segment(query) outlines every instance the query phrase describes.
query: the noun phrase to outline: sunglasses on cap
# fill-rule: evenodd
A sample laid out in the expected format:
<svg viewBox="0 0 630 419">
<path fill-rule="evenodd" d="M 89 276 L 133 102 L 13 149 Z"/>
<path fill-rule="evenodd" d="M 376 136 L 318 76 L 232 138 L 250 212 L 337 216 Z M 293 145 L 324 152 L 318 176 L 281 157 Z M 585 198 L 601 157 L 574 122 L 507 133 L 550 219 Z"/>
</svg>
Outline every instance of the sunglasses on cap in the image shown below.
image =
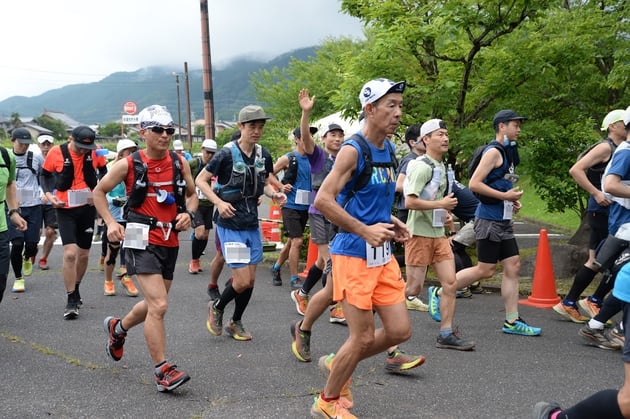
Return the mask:
<svg viewBox="0 0 630 419">
<path fill-rule="evenodd" d="M 157 134 L 163 134 L 166 130 L 167 135 L 173 135 L 175 132 L 175 128 L 170 127 L 164 128 L 166 127 L 156 126 L 151 126 L 146 128 Z"/>
</svg>

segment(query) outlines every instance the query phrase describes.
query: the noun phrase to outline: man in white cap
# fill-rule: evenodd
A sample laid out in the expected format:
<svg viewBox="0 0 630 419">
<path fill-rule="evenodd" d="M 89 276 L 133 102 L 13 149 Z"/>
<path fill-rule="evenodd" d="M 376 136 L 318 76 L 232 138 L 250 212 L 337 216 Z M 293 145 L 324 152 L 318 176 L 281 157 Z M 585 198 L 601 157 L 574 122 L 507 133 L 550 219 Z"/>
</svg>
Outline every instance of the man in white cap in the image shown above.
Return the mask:
<svg viewBox="0 0 630 419">
<path fill-rule="evenodd" d="M 73 129 L 68 142 L 53 147 L 45 158 L 40 177 L 41 186 L 48 200 L 55 207 L 59 229 L 63 245 L 63 279 L 68 300 L 64 312 L 64 319 L 77 319 L 82 302 L 79 286 L 87 269 L 89 253 L 92 243 L 96 211 L 93 205 L 92 191 L 96 186 L 97 180 L 107 172 L 105 156 L 97 156 L 96 133 L 89 126 L 79 126 Z"/>
<path fill-rule="evenodd" d="M 181 140 L 178 139 L 173 141 L 173 150 L 177 153 L 183 156 L 187 160 L 191 160 L 192 156 L 189 152 L 185 151 L 183 143 Z"/>
<path fill-rule="evenodd" d="M 192 241 L 192 256 L 188 270 L 193 275 L 203 271 L 200 262 L 200 258 L 206 248 L 208 242 L 209 232 L 213 225 L 213 218 L 214 206 L 200 190 L 196 188 L 197 195 L 199 200 L 199 206 L 193 221 L 194 235 Z M 189 161 L 193 178 L 196 178 L 200 171 L 205 167 L 215 154 L 217 150 L 217 143 L 212 139 L 205 139 L 202 144 L 201 151 L 201 155 L 194 158 Z"/>
<path fill-rule="evenodd" d="M 618 145 L 626 140 L 626 132 L 623 122 L 624 110 L 618 109 L 608 113 L 603 120 L 601 130 L 607 133 L 607 138 L 590 147 L 582 153 L 569 172 L 578 185 L 590 194 L 587 207 L 588 221 L 590 229 L 589 248 L 588 260 L 581 266 L 576 274 L 570 290 L 562 301 L 553 307 L 554 311 L 566 319 L 576 323 L 584 323 L 598 314 L 605 296 L 612 288 L 612 281 L 602 281 L 596 292 L 590 296 L 580 300 L 580 297 L 593 280 L 597 273 L 593 266 L 596 250 L 600 244 L 608 235 L 609 208 L 612 202 L 602 191 L 602 174 Z M 580 306 L 588 316 L 582 315 L 579 310 Z M 592 331 L 597 334 L 597 329 Z M 606 343 L 605 339 L 601 342 Z"/>
<path fill-rule="evenodd" d="M 113 273 L 116 261 L 117 255 L 120 254 L 120 266 L 123 273 L 120 277 L 120 284 L 127 296 L 132 297 L 138 296 L 138 292 L 132 278 L 126 271 L 125 249 L 121 249 L 121 242 L 110 242 L 107 236 L 107 225 L 104 224 L 102 239 L 103 253 L 105 254 L 104 263 L 104 271 L 105 275 L 104 288 L 104 296 L 112 296 L 116 295 L 115 285 L 113 279 Z M 109 210 L 118 223 L 124 226 L 126 225 L 123 208 L 127 201 L 126 185 L 122 182 L 117 185 L 106 195 L 109 206 Z M 138 149 L 137 143 L 127 138 L 124 138 L 118 141 L 116 150 L 117 152 L 116 158 L 107 165 L 109 170 L 118 161 L 125 158 L 130 155 Z"/>
<path fill-rule="evenodd" d="M 222 253 L 232 272 L 232 281 L 228 283 L 218 299 L 208 304 L 208 318 L 206 324 L 208 331 L 217 337 L 223 333 L 223 315 L 227 304 L 234 300 L 235 308 L 231 319 L 225 329 L 230 336 L 239 341 L 250 341 L 252 336 L 243 325 L 242 316 L 251 298 L 256 277 L 256 267 L 263 259 L 263 251 L 257 207 L 259 198 L 264 194 L 280 205 L 286 203 L 286 197 L 283 193 L 275 192 L 269 180 L 273 172 L 273 163 L 271 155 L 267 149 L 258 144 L 263 134 L 267 117 L 262 107 L 255 105 L 248 105 L 239 111 L 238 124 L 241 134 L 239 139 L 229 143 L 218 152 L 196 179 L 196 185 L 201 191 L 216 207 L 218 214 L 216 230 L 222 247 Z M 213 188 L 210 183 L 216 175 L 216 181 Z"/>
<path fill-rule="evenodd" d="M 175 130 L 172 117 L 164 106 L 152 105 L 139 112 L 140 136 L 145 140 L 146 149 L 120 160 L 100 182 L 94 192 L 95 203 L 108 229 L 108 239 L 113 242 L 123 241 L 127 254 L 127 270 L 130 276 L 135 274 L 144 296 L 122 319 L 110 316 L 105 319 L 104 325 L 108 338 L 106 350 L 111 359 L 118 361 L 122 358 L 126 334 L 131 328 L 144 323 L 144 336 L 154 367 L 154 378 L 158 392 L 169 392 L 187 382 L 191 377 L 166 360 L 166 336 L 164 320 L 168 306 L 168 294 L 173 281 L 179 246 L 178 231 L 187 230 L 191 225 L 198 203 L 193 181 L 187 161 L 168 149 Z M 106 194 L 123 181 L 127 186 L 128 198 L 127 203 L 126 228 L 118 223 L 109 210 Z"/>
<path fill-rule="evenodd" d="M 49 269 L 48 261 L 47 260 L 57 236 L 57 226 L 56 211 L 52 205 L 47 199 L 44 193 L 40 189 L 43 212 L 43 223 L 45 239 L 42 248 L 42 254 L 39 260 L 38 265 L 40 269 L 45 270 Z M 38 137 L 38 144 L 44 160 L 54 144 L 54 136 L 47 134 L 40 134 Z"/>
<path fill-rule="evenodd" d="M 15 276 L 12 292 L 22 292 L 26 290 L 24 277 L 32 275 L 33 261 L 37 252 L 39 239 L 39 232 L 42 221 L 42 205 L 40 197 L 39 174 L 43 161 L 42 156 L 27 149 L 33 143 L 30 132 L 24 128 L 17 128 L 12 133 L 12 153 L 15 157 L 16 163 L 16 172 L 15 177 L 18 201 L 21 215 L 27 222 L 28 227 L 25 232 L 19 231 L 14 225 L 9 225 L 9 239 L 11 243 L 11 263 Z"/>
<path fill-rule="evenodd" d="M 387 136 L 394 134 L 400 123 L 405 82 L 395 82 L 385 79 L 376 79 L 366 83 L 358 96 L 366 116 L 365 123 L 359 132 L 346 141 L 338 153 L 332 170 L 321 186 L 314 203 L 315 207 L 340 230 L 330 244 L 333 282 L 333 299 L 342 303 L 349 330 L 349 337 L 336 353 L 320 358 L 319 367 L 328 377 L 326 385 L 311 407 L 311 414 L 326 417 L 356 418 L 348 410 L 354 404 L 349 387 L 352 375 L 359 362 L 406 340 L 411 336 L 410 320 L 405 303 L 404 283 L 401 279 L 401 271 L 391 251 L 391 240 L 406 241 L 409 237 L 409 229 L 391 213 L 395 190 L 395 150 Z M 376 328 L 373 310 L 378 314 L 382 322 L 382 328 Z"/>
</svg>

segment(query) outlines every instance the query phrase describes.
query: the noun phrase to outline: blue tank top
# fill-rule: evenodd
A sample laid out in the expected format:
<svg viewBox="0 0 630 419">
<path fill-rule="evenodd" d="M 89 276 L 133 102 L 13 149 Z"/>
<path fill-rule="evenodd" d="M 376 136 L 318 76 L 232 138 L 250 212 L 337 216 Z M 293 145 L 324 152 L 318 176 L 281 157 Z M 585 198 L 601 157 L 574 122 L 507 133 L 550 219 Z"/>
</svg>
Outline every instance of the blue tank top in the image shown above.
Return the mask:
<svg viewBox="0 0 630 419">
<path fill-rule="evenodd" d="M 357 168 L 351 181 L 346 184 L 337 198 L 337 202 L 341 205 L 345 204 L 344 209 L 353 217 L 368 225 L 372 225 L 380 222 L 391 223 L 391 213 L 394 197 L 396 180 L 394 168 L 372 166 L 372 174 L 369 182 L 364 188 L 357 191 L 352 195 L 353 188 L 358 176 L 364 167 L 365 161 L 359 144 L 354 140 L 347 140 L 342 146 L 353 146 L 358 152 Z M 330 246 L 330 254 L 358 257 L 366 260 L 366 241 L 353 233 L 345 232 L 339 232 L 333 240 Z M 368 141 L 372 156 L 372 162 L 391 163 L 390 148 L 386 143 L 383 149 L 377 149 Z"/>
<path fill-rule="evenodd" d="M 311 191 L 311 167 L 309 159 L 306 155 L 302 155 L 294 151 L 293 154 L 297 160 L 297 171 L 296 180 L 293 184 L 293 188 L 287 195 L 287 201 L 284 207 L 299 210 L 307 211 L 309 207 L 309 204 L 297 204 L 296 201 L 297 189 Z"/>
</svg>

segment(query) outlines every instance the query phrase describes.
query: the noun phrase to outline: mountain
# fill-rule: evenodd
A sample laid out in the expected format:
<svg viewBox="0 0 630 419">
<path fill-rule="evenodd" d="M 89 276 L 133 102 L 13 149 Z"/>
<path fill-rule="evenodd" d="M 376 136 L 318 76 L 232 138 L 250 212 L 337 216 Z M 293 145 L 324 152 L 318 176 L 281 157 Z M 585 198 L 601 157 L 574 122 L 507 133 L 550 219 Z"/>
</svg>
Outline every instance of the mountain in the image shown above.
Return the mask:
<svg viewBox="0 0 630 419">
<path fill-rule="evenodd" d="M 49 91 L 34 97 L 14 96 L 0 102 L 0 117 L 8 117 L 15 112 L 22 116 L 29 117 L 39 116 L 46 110 L 63 112 L 84 124 L 101 124 L 120 119 L 123 103 L 130 101 L 135 102 L 139 109 L 155 103 L 167 106 L 174 118 L 178 119 L 176 78 L 172 72 L 179 72 L 180 101 L 182 124 L 186 125 L 186 91 L 183 70 L 164 67 L 146 67 L 133 72 L 116 72 L 97 82 L 71 85 Z M 256 102 L 250 83 L 250 74 L 263 70 L 270 70 L 274 67 L 285 68 L 292 57 L 303 61 L 315 55 L 316 46 L 287 52 L 267 62 L 244 58 L 236 59 L 220 69 L 213 68 L 213 91 L 215 120 L 233 121 L 241 108 L 247 104 Z M 202 69 L 188 70 L 191 114 L 193 120 L 203 118 L 203 102 Z"/>
</svg>

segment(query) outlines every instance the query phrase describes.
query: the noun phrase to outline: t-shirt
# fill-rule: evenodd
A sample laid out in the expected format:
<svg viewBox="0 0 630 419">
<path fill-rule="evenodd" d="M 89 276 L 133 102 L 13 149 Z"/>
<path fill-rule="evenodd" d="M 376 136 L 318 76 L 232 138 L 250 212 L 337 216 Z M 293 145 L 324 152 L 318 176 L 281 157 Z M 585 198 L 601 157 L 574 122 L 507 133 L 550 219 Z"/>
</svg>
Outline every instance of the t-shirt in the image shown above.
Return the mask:
<svg viewBox="0 0 630 419">
<path fill-rule="evenodd" d="M 609 168 L 606 171 L 606 175 L 616 175 L 620 177 L 621 181 L 630 181 L 630 148 L 619 146 L 613 155 Z M 630 222 L 630 211 L 618 203 L 613 201 L 610 207 L 609 213 L 608 226 L 609 234 L 614 235 L 622 224 Z"/>
<path fill-rule="evenodd" d="M 368 225 L 391 222 L 391 209 L 394 197 L 396 180 L 394 168 L 372 166 L 372 175 L 368 184 L 363 188 L 355 192 L 353 198 L 347 199 L 353 188 L 358 175 L 362 172 L 365 163 L 360 145 L 355 140 L 349 139 L 342 145 L 354 147 L 358 154 L 357 168 L 352 180 L 346 184 L 337 198 L 337 202 L 343 206 L 346 202 L 344 209 L 353 217 Z M 364 239 L 353 233 L 340 231 L 331 242 L 330 249 L 331 254 L 350 256 L 366 259 L 366 243 Z M 366 140 L 371 150 L 372 162 L 387 163 L 391 162 L 390 149 L 386 144 L 383 149 L 378 149 Z"/>
<path fill-rule="evenodd" d="M 314 177 L 319 176 L 325 178 L 329 173 L 322 173 L 329 165 L 326 164 L 329 158 L 334 163 L 334 156 L 330 155 L 317 145 L 316 144 L 314 149 L 313 154 L 309 155 L 308 154 L 311 166 L 311 178 L 313 183 L 315 183 Z M 320 211 L 316 209 L 312 203 L 314 202 L 317 194 L 318 189 L 313 189 L 311 195 L 311 204 L 308 210 L 309 214 L 315 214 L 322 215 Z"/>
<path fill-rule="evenodd" d="M 253 196 L 254 165 L 256 156 L 255 147 L 252 151 L 252 155 L 248 157 L 238 148 L 241 153 L 244 163 L 248 166 L 247 173 L 248 182 L 245 191 L 246 198 L 232 204 L 236 210 L 235 216 L 230 218 L 216 217 L 216 224 L 222 227 L 235 230 L 251 230 L 259 228 L 258 213 L 258 196 Z M 231 149 L 228 147 L 224 147 L 216 153 L 211 161 L 206 165 L 205 169 L 217 177 L 217 182 L 222 185 L 227 184 L 231 178 L 233 162 Z M 262 147 L 261 155 L 264 162 L 264 171 L 262 175 L 265 181 L 271 172 L 273 174 L 273 161 L 271 155 L 267 149 Z M 238 142 L 235 141 L 236 147 L 238 147 Z M 256 193 L 263 194 L 262 190 Z"/>
<path fill-rule="evenodd" d="M 441 170 L 440 186 L 433 200 L 436 201 L 441 200 L 447 187 L 446 169 L 443 163 L 432 158 L 427 155 L 425 155 L 410 162 L 407 168 L 407 175 L 405 183 L 405 194 L 419 196 L 421 192 L 432 179 L 433 169 L 423 160 L 428 158 L 434 165 L 436 170 Z M 433 227 L 434 210 L 409 210 L 407 222 L 407 226 L 410 230 L 412 235 L 432 238 L 443 237 L 445 233 L 444 227 Z"/>
<path fill-rule="evenodd" d="M 79 190 L 90 189 L 84 179 L 83 170 L 84 155 L 73 152 L 69 146 L 68 151 L 72 160 L 74 176 L 71 187 L 65 191 L 55 191 L 55 196 L 61 201 L 66 203 L 67 205 L 59 209 L 66 209 L 71 207 L 69 202 L 68 195 L 68 190 Z M 59 174 L 63 171 L 64 163 L 64 158 L 60 146 L 58 145 L 51 148 L 44 161 L 42 168 L 47 171 L 54 174 Z M 106 160 L 104 156 L 97 156 L 95 150 L 92 150 L 92 164 L 95 169 L 106 166 Z"/>
<path fill-rule="evenodd" d="M 613 296 L 626 303 L 630 303 L 630 263 L 626 263 L 619 271 L 616 276 L 614 283 Z"/>
<path fill-rule="evenodd" d="M 126 197 L 126 190 L 124 181 L 114 187 L 110 192 L 106 194 L 106 198 L 109 204 L 109 208 L 110 212 L 114 218 L 118 222 L 124 222 L 125 220 L 123 217 L 123 207 L 113 205 L 113 198 L 122 198 Z M 112 161 L 107 164 L 108 171 L 112 167 L 115 162 Z"/>
<path fill-rule="evenodd" d="M 189 159 L 189 164 L 191 172 L 193 179 L 195 179 L 201 170 L 205 167 L 203 161 L 200 156 L 196 156 L 190 160 Z M 202 193 L 198 187 L 194 187 L 199 201 L 199 207 L 212 207 L 213 205 L 206 196 Z"/>
<path fill-rule="evenodd" d="M 10 162 L 8 162 L 10 167 L 0 167 L 0 214 L 6 214 L 6 195 L 7 185 L 15 180 L 15 171 L 16 164 L 15 157 L 12 153 L 8 153 Z M 8 217 L 4 216 L 0 216 L 0 232 L 8 231 L 7 219 Z M 5 161 L 2 161 L 2 157 L 0 154 L 0 162 L 3 166 Z"/>
<path fill-rule="evenodd" d="M 16 165 L 16 172 L 15 179 L 17 191 L 17 196 L 19 203 L 19 207 L 30 207 L 37 206 L 42 204 L 41 199 L 38 176 L 43 164 L 43 157 L 39 154 L 32 153 L 32 171 L 28 165 L 28 151 L 22 155 L 17 155 L 11 150 L 10 154 L 14 154 Z"/>
<path fill-rule="evenodd" d="M 415 153 L 411 152 L 403 157 L 400 162 L 397 173 L 397 177 L 402 174 L 407 175 L 407 170 L 409 162 L 417 158 L 419 156 Z M 404 194 L 397 194 L 396 204 L 396 208 L 400 210 L 406 210 L 405 205 L 405 198 Z"/>
</svg>

